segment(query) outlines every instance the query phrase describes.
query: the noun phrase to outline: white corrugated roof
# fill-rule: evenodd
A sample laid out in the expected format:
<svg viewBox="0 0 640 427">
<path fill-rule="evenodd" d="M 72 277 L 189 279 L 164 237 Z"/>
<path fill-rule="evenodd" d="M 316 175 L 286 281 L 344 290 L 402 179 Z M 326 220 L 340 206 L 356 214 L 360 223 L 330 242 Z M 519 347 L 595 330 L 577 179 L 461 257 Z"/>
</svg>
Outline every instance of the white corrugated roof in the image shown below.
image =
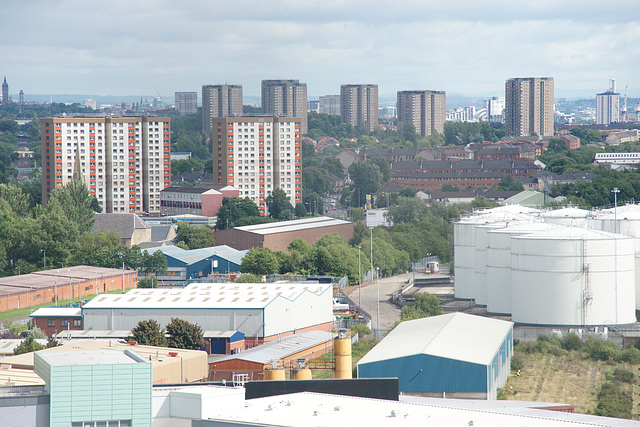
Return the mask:
<svg viewBox="0 0 640 427">
<path fill-rule="evenodd" d="M 358 365 L 420 354 L 421 353 L 444 358 L 485 365 L 489 364 L 514 323 L 505 321 L 462 313 L 452 313 L 432 317 L 402 322 L 357 363 Z"/>
<path fill-rule="evenodd" d="M 97 296 L 84 305 L 84 309 L 103 308 L 187 308 L 195 309 L 204 308 L 264 308 L 273 300 L 277 298 L 285 298 L 293 301 L 306 291 L 319 295 L 325 292 L 328 288 L 332 288 L 332 284 L 286 282 L 266 283 L 194 283 L 182 289 L 134 289 L 124 294 L 105 294 Z"/>
<path fill-rule="evenodd" d="M 241 360 L 267 364 L 274 360 L 279 360 L 295 354 L 308 348 L 310 348 L 331 340 L 335 337 L 335 333 L 323 331 L 309 331 L 288 336 L 283 338 L 279 341 L 270 342 L 233 355 L 227 356 L 216 361 L 221 362 L 231 360 Z"/>
<path fill-rule="evenodd" d="M 288 221 L 283 221 L 272 223 L 268 223 L 237 227 L 235 229 L 262 235 L 280 233 L 314 228 L 334 226 L 339 225 L 348 224 L 351 222 L 329 217 L 313 217 L 315 218 L 310 218 Z"/>
</svg>

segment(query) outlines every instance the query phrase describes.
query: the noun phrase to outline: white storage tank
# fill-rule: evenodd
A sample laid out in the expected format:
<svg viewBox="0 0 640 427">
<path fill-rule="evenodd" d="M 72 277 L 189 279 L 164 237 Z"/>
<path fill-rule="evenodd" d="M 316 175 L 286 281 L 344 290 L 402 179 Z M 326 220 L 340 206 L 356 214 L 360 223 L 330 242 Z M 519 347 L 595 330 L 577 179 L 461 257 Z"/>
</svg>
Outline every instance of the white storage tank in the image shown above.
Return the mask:
<svg viewBox="0 0 640 427">
<path fill-rule="evenodd" d="M 462 299 L 476 299 L 476 234 L 475 230 L 477 226 L 488 225 L 498 222 L 519 221 L 530 220 L 530 217 L 524 215 L 502 214 L 489 214 L 475 215 L 464 218 L 454 224 L 454 271 L 455 277 L 454 286 L 455 298 Z M 485 268 L 484 264 L 481 268 Z"/>
<path fill-rule="evenodd" d="M 610 212 L 604 213 L 598 216 L 601 226 L 601 230 L 612 233 L 617 233 L 634 237 L 640 237 L 640 211 L 628 210 L 625 212 L 620 212 L 616 213 Z"/>
<path fill-rule="evenodd" d="M 504 228 L 491 230 L 487 232 L 486 237 L 487 241 L 486 258 L 487 310 L 489 313 L 500 314 L 511 314 L 512 292 L 511 286 L 512 282 L 511 261 L 511 237 L 515 235 L 523 235 L 559 227 L 559 226 L 539 221 L 535 222 L 516 223 L 508 225 Z"/>
<path fill-rule="evenodd" d="M 594 215 L 590 211 L 573 207 L 566 207 L 564 208 L 547 211 L 540 214 L 540 217 L 546 222 L 559 225 L 572 226 L 587 227 L 587 218 Z"/>
<path fill-rule="evenodd" d="M 515 204 L 505 205 L 492 208 L 481 211 L 482 214 L 491 214 L 512 215 L 516 215 L 520 214 L 531 215 L 537 214 L 542 212 L 541 210 L 529 207 L 519 205 Z"/>
<path fill-rule="evenodd" d="M 574 227 L 563 227 L 511 238 L 512 268 L 512 320 L 518 323 L 548 325 L 621 325 L 635 323 L 635 286 L 634 239 L 621 235 Z"/>
</svg>

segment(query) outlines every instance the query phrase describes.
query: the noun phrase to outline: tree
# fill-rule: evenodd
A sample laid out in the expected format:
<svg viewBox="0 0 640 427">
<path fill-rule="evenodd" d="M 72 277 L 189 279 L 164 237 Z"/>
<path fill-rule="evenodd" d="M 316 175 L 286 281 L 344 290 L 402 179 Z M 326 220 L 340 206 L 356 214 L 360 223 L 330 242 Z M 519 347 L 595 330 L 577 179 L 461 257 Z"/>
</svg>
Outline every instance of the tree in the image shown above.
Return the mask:
<svg viewBox="0 0 640 427">
<path fill-rule="evenodd" d="M 511 175 L 505 174 L 501 180 L 500 184 L 498 184 L 498 189 L 505 191 L 523 191 L 524 187 L 522 183 L 514 180 Z"/>
<path fill-rule="evenodd" d="M 141 345 L 160 346 L 166 346 L 167 342 L 165 336 L 165 331 L 161 329 L 159 324 L 156 320 L 151 319 L 139 321 L 138 324 L 131 331 L 132 335 L 126 339 L 136 341 Z"/>
<path fill-rule="evenodd" d="M 401 321 L 412 320 L 421 318 L 434 316 L 442 314 L 442 309 L 440 305 L 438 297 L 434 295 L 426 293 L 415 293 L 415 301 L 402 308 L 401 313 Z"/>
<path fill-rule="evenodd" d="M 262 278 L 259 276 L 254 274 L 248 273 L 244 273 L 237 277 L 236 276 L 235 282 L 238 283 L 262 283 Z"/>
<path fill-rule="evenodd" d="M 150 255 L 147 251 L 143 251 L 142 258 L 141 269 L 145 274 L 158 276 L 167 272 L 167 259 L 161 251 L 157 251 Z"/>
<path fill-rule="evenodd" d="M 349 173 L 353 182 L 351 199 L 352 201 L 352 206 L 362 207 L 366 200 L 366 195 L 373 195 L 382 185 L 383 179 L 383 175 L 376 163 L 368 161 L 363 162 L 353 162 L 349 168 Z"/>
<path fill-rule="evenodd" d="M 45 348 L 45 346 L 36 342 L 33 336 L 29 334 L 14 350 L 14 355 L 18 355 L 41 350 Z"/>
<path fill-rule="evenodd" d="M 196 324 L 193 324 L 185 320 L 177 318 L 172 318 L 170 323 L 166 325 L 166 332 L 169 336 L 167 340 L 169 348 L 176 348 L 198 350 L 204 346 L 203 333 L 201 327 Z"/>
<path fill-rule="evenodd" d="M 567 145 L 566 141 L 560 138 L 550 138 L 547 150 L 553 153 L 565 153 L 569 151 L 568 145 Z"/>
<path fill-rule="evenodd" d="M 260 212 L 258 207 L 252 200 L 247 197 L 243 199 L 237 198 L 230 198 L 224 197 L 222 203 L 222 204 L 217 216 L 216 229 L 221 230 L 238 226 L 240 222 L 247 218 L 256 217 L 260 216 Z"/>
<path fill-rule="evenodd" d="M 243 273 L 251 273 L 259 276 L 273 274 L 277 274 L 280 268 L 278 259 L 275 253 L 270 248 L 251 248 L 243 258 L 240 270 Z"/>
<path fill-rule="evenodd" d="M 303 203 L 297 203 L 295 207 L 295 216 L 298 217 L 303 217 L 307 215 L 307 210 Z"/>
<path fill-rule="evenodd" d="M 63 187 L 56 188 L 51 194 L 47 207 L 52 203 L 58 202 L 67 218 L 77 226 L 80 233 L 90 232 L 94 221 L 94 212 L 92 208 L 92 198 L 86 185 L 80 181 L 72 180 Z"/>
<path fill-rule="evenodd" d="M 396 224 L 406 223 L 414 221 L 418 221 L 427 214 L 428 210 L 426 204 L 420 199 L 415 197 L 411 198 L 405 197 L 398 197 L 398 203 L 394 206 L 390 206 L 388 214 L 387 214 L 393 223 Z"/>
<path fill-rule="evenodd" d="M 276 188 L 266 199 L 265 202 L 268 208 L 270 216 L 278 220 L 290 220 L 293 216 L 293 208 L 285 191 L 280 188 Z"/>
<path fill-rule="evenodd" d="M 140 288 L 153 288 L 157 287 L 158 281 L 156 277 L 150 276 L 152 277 L 145 277 L 139 280 L 138 283 L 137 287 Z"/>
<path fill-rule="evenodd" d="M 184 222 L 179 222 L 178 224 L 176 242 L 182 242 L 190 249 L 197 249 L 215 246 L 215 241 L 213 231 L 208 226 L 202 225 L 194 225 Z"/>
<path fill-rule="evenodd" d="M 390 181 L 391 177 L 391 171 L 389 162 L 390 161 L 383 157 L 374 157 L 366 160 L 376 165 L 377 165 L 382 175 L 382 182 L 385 183 Z"/>
<path fill-rule="evenodd" d="M 326 170 L 330 174 L 340 177 L 344 176 L 344 167 L 340 161 L 337 158 L 329 157 L 324 159 L 320 167 Z"/>
<path fill-rule="evenodd" d="M 17 215 L 22 217 L 26 215 L 28 211 L 30 204 L 29 200 L 29 196 L 24 194 L 21 187 L 11 184 L 0 184 L 0 199 L 7 201 L 8 205 Z"/>
</svg>

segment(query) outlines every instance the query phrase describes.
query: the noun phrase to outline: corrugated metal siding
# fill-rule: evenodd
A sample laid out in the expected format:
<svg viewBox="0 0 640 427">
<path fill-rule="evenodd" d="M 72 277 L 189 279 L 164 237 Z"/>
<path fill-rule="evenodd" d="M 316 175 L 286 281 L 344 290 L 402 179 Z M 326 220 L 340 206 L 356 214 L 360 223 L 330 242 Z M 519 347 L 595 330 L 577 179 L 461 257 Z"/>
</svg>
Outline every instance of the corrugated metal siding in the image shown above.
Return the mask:
<svg viewBox="0 0 640 427">
<path fill-rule="evenodd" d="M 24 405 L 18 404 L 14 406 L 0 406 L 0 419 L 2 419 L 2 425 L 7 426 L 16 426 L 45 427 L 49 427 L 50 423 L 49 420 L 50 404 Z"/>
<path fill-rule="evenodd" d="M 263 315 L 261 309 L 142 309 L 138 308 L 132 309 L 104 309 L 95 308 L 84 310 L 85 322 L 85 329 L 104 330 L 110 329 L 129 330 L 137 325 L 140 320 L 154 319 L 164 327 L 174 316 L 199 325 L 204 330 L 237 330 L 248 336 L 257 336 L 262 337 Z M 113 311 L 113 323 L 111 317 Z"/>
<path fill-rule="evenodd" d="M 362 378 L 384 378 L 397 377 L 399 381 L 399 391 L 407 392 L 487 392 L 487 366 L 437 357 L 429 355 L 420 354 L 401 358 L 358 365 L 358 376 Z"/>
</svg>

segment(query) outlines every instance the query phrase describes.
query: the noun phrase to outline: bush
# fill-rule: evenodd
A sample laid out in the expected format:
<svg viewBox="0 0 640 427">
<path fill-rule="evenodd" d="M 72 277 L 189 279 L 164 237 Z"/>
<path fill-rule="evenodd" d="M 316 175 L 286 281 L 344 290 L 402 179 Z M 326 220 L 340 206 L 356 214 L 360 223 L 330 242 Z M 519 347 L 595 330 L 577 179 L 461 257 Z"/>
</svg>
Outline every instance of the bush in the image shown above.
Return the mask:
<svg viewBox="0 0 640 427">
<path fill-rule="evenodd" d="M 633 403 L 631 393 L 625 391 L 619 383 L 611 382 L 607 382 L 602 385 L 597 395 L 597 406 L 595 414 L 601 416 L 630 419 Z"/>
<path fill-rule="evenodd" d="M 635 347 L 628 347 L 622 350 L 616 359 L 616 361 L 630 363 L 628 364 L 635 365 L 640 364 L 640 350 Z"/>
<path fill-rule="evenodd" d="M 157 287 L 158 282 L 156 277 L 150 276 L 140 279 L 138 283 L 138 288 L 153 288 Z"/>
<path fill-rule="evenodd" d="M 579 336 L 574 333 L 567 333 L 562 339 L 562 348 L 566 350 L 580 350 L 583 348 L 583 344 L 582 340 Z"/>
<path fill-rule="evenodd" d="M 621 351 L 616 344 L 612 342 L 607 340 L 597 339 L 587 339 L 584 344 L 586 350 L 590 358 L 594 360 L 603 360 L 601 361 L 615 360 L 620 356 Z"/>
<path fill-rule="evenodd" d="M 359 339 L 363 339 L 371 334 L 372 332 L 370 328 L 363 324 L 356 324 L 358 325 L 354 325 L 351 329 L 351 335 L 354 336 L 356 335 L 354 334 L 358 334 Z"/>
<path fill-rule="evenodd" d="M 522 369 L 523 369 L 524 365 L 522 358 L 519 354 L 515 354 L 511 359 L 511 371 L 518 371 Z"/>
<path fill-rule="evenodd" d="M 254 274 L 248 273 L 244 273 L 239 276 L 236 277 L 235 282 L 238 283 L 262 283 L 262 277 Z"/>
<path fill-rule="evenodd" d="M 635 376 L 633 372 L 629 370 L 622 368 L 615 368 L 613 371 L 607 374 L 607 379 L 619 382 L 634 384 L 635 382 Z"/>
</svg>

